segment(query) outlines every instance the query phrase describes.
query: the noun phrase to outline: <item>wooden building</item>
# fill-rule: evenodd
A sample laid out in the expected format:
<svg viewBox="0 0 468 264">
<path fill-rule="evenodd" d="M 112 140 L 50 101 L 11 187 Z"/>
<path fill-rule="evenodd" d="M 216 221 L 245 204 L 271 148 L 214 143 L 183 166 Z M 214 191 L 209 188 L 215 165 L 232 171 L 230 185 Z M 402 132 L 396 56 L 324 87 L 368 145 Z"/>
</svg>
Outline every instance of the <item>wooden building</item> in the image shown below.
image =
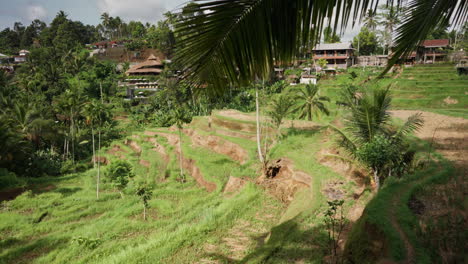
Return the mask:
<svg viewBox="0 0 468 264">
<path fill-rule="evenodd" d="M 418 48 L 416 52 L 416 61 L 420 63 L 431 63 L 442 62 L 447 60 L 448 51 L 450 47 L 450 43 L 449 39 L 436 39 L 432 40 L 426 40 L 421 43 Z"/>
<path fill-rule="evenodd" d="M 164 65 L 162 61 L 158 58 L 152 54 L 144 61 L 144 62 L 133 65 L 130 69 L 125 72 L 129 76 L 145 76 L 158 75 L 163 71 L 164 67 Z"/>
<path fill-rule="evenodd" d="M 354 54 L 354 50 L 351 43 L 333 43 L 329 44 L 320 44 L 316 45 L 312 52 L 312 57 L 314 60 L 325 59 L 327 62 L 327 67 L 332 68 L 346 68 L 350 67 L 353 63 Z"/>
</svg>

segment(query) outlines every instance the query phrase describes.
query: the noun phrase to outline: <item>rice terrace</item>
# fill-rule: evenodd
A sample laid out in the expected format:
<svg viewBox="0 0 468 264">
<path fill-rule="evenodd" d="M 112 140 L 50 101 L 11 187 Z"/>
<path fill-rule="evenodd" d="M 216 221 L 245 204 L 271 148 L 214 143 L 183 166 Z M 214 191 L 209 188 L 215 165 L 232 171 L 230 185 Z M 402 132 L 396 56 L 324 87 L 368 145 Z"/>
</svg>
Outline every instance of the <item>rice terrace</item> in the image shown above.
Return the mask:
<svg viewBox="0 0 468 264">
<path fill-rule="evenodd" d="M 461 0 L 357 1 L 257 0 L 215 0 L 89 1 L 85 7 L 70 1 L 1 2 L 0 30 L 0 263 L 186 263 L 209 264 L 234 263 L 408 263 L 468 263 L 467 173 L 468 169 L 468 2 Z"/>
</svg>

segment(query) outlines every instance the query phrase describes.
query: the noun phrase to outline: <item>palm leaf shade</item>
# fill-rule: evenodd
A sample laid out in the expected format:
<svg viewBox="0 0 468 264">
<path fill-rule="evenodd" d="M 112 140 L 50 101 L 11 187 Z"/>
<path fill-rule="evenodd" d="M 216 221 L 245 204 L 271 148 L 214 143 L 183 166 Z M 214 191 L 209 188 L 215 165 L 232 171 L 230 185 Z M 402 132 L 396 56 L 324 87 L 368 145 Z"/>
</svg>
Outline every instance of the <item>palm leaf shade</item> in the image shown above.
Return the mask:
<svg viewBox="0 0 468 264">
<path fill-rule="evenodd" d="M 362 19 L 370 8 L 375 10 L 379 1 L 373 0 L 219 0 L 197 0 L 197 12 L 192 16 L 181 15 L 176 27 L 176 32 L 181 38 L 178 44 L 177 59 L 183 67 L 186 78 L 194 84 L 218 88 L 214 91 L 221 92 L 228 82 L 243 85 L 255 79 L 266 78 L 272 70 L 274 65 L 291 62 L 296 56 L 301 48 L 310 48 L 319 38 L 325 23 L 330 23 L 334 29 L 344 30 L 350 22 L 354 24 Z M 466 21 L 468 10 L 468 0 L 414 0 L 410 1 L 396 0 L 388 0 L 389 5 L 398 5 L 404 2 L 407 6 L 403 23 L 397 30 L 395 54 L 389 64 L 394 64 L 399 57 L 409 54 L 419 42 L 425 38 L 428 32 L 440 22 L 452 19 L 454 23 Z"/>
</svg>

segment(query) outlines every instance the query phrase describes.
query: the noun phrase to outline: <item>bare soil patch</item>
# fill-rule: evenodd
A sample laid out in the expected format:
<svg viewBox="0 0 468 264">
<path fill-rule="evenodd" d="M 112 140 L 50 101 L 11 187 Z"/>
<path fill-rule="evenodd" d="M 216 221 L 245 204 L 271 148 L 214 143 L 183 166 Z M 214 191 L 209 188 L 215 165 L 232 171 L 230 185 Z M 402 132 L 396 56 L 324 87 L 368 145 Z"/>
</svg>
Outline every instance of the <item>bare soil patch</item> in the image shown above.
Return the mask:
<svg viewBox="0 0 468 264">
<path fill-rule="evenodd" d="M 0 202 L 3 201 L 5 201 L 14 200 L 14 199 L 25 191 L 25 189 L 23 188 L 17 187 L 19 188 L 14 188 L 1 191 L 0 192 Z"/>
<path fill-rule="evenodd" d="M 461 166 L 466 168 L 468 160 L 468 141 L 466 138 L 468 134 L 468 120 L 463 118 L 447 116 L 433 113 L 409 110 L 397 110 L 392 112 L 393 116 L 404 120 L 416 113 L 422 113 L 422 117 L 424 120 L 424 125 L 416 134 L 419 138 L 432 142 L 432 146 L 439 152 L 443 154 L 446 158 L 454 162 L 457 166 Z"/>
<path fill-rule="evenodd" d="M 184 133 L 191 137 L 192 141 L 194 145 L 208 148 L 217 153 L 228 156 L 232 159 L 240 163 L 240 164 L 244 164 L 248 159 L 248 152 L 238 145 L 229 141 L 227 141 L 217 136 L 212 135 L 204 136 L 200 135 L 195 131 L 191 129 L 185 129 Z"/>
<path fill-rule="evenodd" d="M 357 167 L 348 162 L 342 160 L 335 156 L 343 155 L 340 150 L 332 148 L 327 148 L 321 150 L 318 154 L 318 159 L 321 164 L 326 166 L 330 168 L 337 173 L 343 176 L 347 179 L 353 181 L 357 184 L 358 188 L 356 188 L 352 198 L 358 199 L 364 191 L 366 186 L 369 181 L 367 176 L 366 178 L 367 172 L 363 169 Z"/>
<path fill-rule="evenodd" d="M 449 105 L 456 104 L 458 103 L 458 100 L 456 99 L 454 99 L 449 96 L 447 97 L 443 100 L 444 102 L 445 103 Z"/>
<path fill-rule="evenodd" d="M 163 159 L 167 165 L 168 161 L 169 163 L 169 156 L 166 151 L 166 149 L 162 145 L 157 142 L 156 138 L 147 138 L 147 142 L 148 141 L 152 143 L 154 147 L 152 150 L 158 152 L 163 158 Z"/>
<path fill-rule="evenodd" d="M 298 189 L 306 187 L 310 187 L 311 183 L 311 176 L 304 172 L 294 169 L 294 165 L 292 161 L 286 158 L 281 158 L 271 163 L 268 168 L 266 174 L 261 176 L 257 179 L 257 183 L 261 185 L 266 187 L 269 192 L 283 202 L 288 203 L 294 199 L 294 195 Z"/>
<path fill-rule="evenodd" d="M 124 144 L 130 147 L 133 151 L 139 155 L 140 153 L 141 155 L 142 149 L 138 144 L 137 142 L 129 139 L 126 139 L 124 142 Z"/>
<path fill-rule="evenodd" d="M 150 162 L 146 160 L 140 159 L 139 162 L 139 164 L 147 168 L 149 168 L 151 164 L 150 163 Z"/>
<path fill-rule="evenodd" d="M 114 145 L 112 148 L 107 151 L 107 153 L 111 155 L 116 156 L 121 159 L 123 159 L 125 157 L 123 153 L 125 153 L 127 152 L 118 145 Z"/>
<path fill-rule="evenodd" d="M 94 156 L 96 157 L 92 157 L 91 162 L 92 163 L 97 162 L 95 163 L 100 162 L 101 164 L 108 165 L 109 163 L 109 162 L 106 157 L 102 156 Z"/>
<path fill-rule="evenodd" d="M 188 158 L 182 157 L 182 166 L 185 171 L 184 172 L 189 174 L 196 180 L 198 184 L 204 187 L 208 192 L 213 192 L 216 188 L 216 184 L 205 180 L 200 170 L 196 165 L 194 160 Z M 176 153 L 178 157 L 179 158 L 180 158 L 181 152 L 179 146 L 179 137 L 176 135 L 168 133 L 158 133 L 158 135 L 162 136 L 167 138 L 168 142 L 175 147 Z"/>
<path fill-rule="evenodd" d="M 345 191 L 343 190 L 343 186 L 344 182 L 342 181 L 331 181 L 327 183 L 322 191 L 324 194 L 328 199 L 329 200 L 339 200 L 344 199 L 345 195 Z"/>
<path fill-rule="evenodd" d="M 230 176 L 224 188 L 224 193 L 232 193 L 236 192 L 242 188 L 247 182 L 247 180 L 240 178 Z"/>
<path fill-rule="evenodd" d="M 229 120 L 221 119 L 214 116 L 212 118 L 213 123 L 218 126 L 224 127 L 230 130 L 234 130 L 246 132 L 255 132 L 256 128 L 255 124 L 251 124 L 238 122 Z"/>
</svg>

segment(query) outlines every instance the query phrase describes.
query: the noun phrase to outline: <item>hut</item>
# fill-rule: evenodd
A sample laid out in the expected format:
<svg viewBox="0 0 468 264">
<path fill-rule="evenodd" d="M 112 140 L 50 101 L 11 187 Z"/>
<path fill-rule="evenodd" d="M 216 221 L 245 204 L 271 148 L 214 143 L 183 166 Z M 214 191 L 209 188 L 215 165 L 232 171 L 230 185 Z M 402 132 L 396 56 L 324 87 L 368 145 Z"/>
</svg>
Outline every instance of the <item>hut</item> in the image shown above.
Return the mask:
<svg viewBox="0 0 468 264">
<path fill-rule="evenodd" d="M 143 62 L 133 66 L 128 70 L 126 72 L 127 75 L 132 76 L 145 76 L 158 75 L 163 71 L 164 67 L 164 65 L 161 60 L 152 54 Z"/>
</svg>

